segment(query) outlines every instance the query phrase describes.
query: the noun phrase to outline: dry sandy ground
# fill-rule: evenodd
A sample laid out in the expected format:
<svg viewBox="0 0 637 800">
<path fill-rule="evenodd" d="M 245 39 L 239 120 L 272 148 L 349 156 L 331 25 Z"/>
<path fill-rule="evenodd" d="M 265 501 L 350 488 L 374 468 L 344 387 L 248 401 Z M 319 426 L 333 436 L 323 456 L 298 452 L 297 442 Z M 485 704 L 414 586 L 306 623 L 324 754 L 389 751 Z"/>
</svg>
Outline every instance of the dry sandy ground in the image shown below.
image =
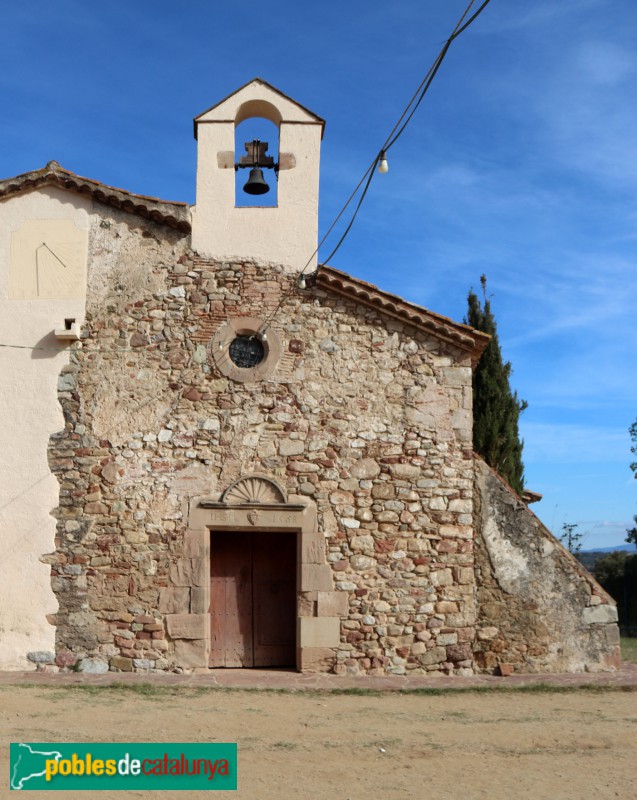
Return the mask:
<svg viewBox="0 0 637 800">
<path fill-rule="evenodd" d="M 235 792 L 117 792 L 116 798 L 159 798 L 228 797 L 253 800 L 305 798 L 309 800 L 355 800 L 409 798 L 444 800 L 521 800 L 593 800 L 637 798 L 637 692 L 505 693 L 457 693 L 442 695 L 350 695 L 308 692 L 295 694 L 164 687 L 148 697 L 122 687 L 89 692 L 75 688 L 1 686 L 0 691 L 0 799 L 8 797 L 8 745 L 9 741 L 42 742 L 68 741 L 123 742 L 131 741 L 182 742 L 237 741 L 239 746 L 239 790 Z M 61 797 L 60 793 L 30 791 L 26 797 Z M 92 796 L 85 792 L 69 792 L 73 800 Z"/>
</svg>

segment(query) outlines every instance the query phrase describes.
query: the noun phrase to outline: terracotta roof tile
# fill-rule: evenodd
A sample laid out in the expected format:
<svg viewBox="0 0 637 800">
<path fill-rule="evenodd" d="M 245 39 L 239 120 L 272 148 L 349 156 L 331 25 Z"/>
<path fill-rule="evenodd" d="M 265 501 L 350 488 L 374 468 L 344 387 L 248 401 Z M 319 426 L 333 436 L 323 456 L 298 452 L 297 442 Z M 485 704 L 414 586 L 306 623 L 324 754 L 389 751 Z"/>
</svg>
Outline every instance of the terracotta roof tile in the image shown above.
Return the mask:
<svg viewBox="0 0 637 800">
<path fill-rule="evenodd" d="M 122 189 L 108 186 L 100 182 L 80 176 L 63 168 L 56 161 L 51 161 L 43 168 L 0 181 L 0 200 L 21 193 L 44 186 L 50 185 L 87 195 L 104 204 L 132 213 L 187 233 L 191 230 L 189 206 L 185 203 L 164 201 L 160 199 L 132 193 Z"/>
<path fill-rule="evenodd" d="M 373 285 L 327 265 L 321 264 L 315 274 L 315 285 L 341 294 L 360 303 L 379 310 L 386 315 L 392 316 L 430 333 L 471 353 L 472 363 L 475 366 L 490 340 L 490 336 L 464 324 L 458 323 L 446 317 L 409 302 L 398 296 L 384 291 Z"/>
</svg>

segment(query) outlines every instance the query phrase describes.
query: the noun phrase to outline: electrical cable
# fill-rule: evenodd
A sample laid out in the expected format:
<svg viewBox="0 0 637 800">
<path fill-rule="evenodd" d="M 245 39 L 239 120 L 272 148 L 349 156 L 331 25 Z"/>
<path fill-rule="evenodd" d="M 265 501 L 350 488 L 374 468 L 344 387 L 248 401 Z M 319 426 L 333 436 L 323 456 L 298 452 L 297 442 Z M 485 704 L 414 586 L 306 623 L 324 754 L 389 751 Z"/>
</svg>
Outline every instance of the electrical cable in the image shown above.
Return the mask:
<svg viewBox="0 0 637 800">
<path fill-rule="evenodd" d="M 362 192 L 351 219 L 337 244 L 325 260 L 326 263 L 334 256 L 347 236 L 353 225 L 359 210 L 365 198 L 374 175 L 376 165 L 380 159 L 380 153 L 378 154 L 369 171 L 369 176 Z"/>
<path fill-rule="evenodd" d="M 387 150 L 395 140 L 390 141 L 401 124 L 406 115 L 427 82 L 431 83 L 430 78 L 434 69 L 437 71 L 444 53 L 446 54 L 446 50 L 450 41 L 458 35 L 458 31 L 475 0 L 470 0 L 469 4 L 465 10 L 442 50 L 438 55 L 414 93 L 397 121 L 387 137 L 384 145 L 381 149 Z"/>
<path fill-rule="evenodd" d="M 138 352 L 143 349 L 140 347 L 125 347 L 112 349 L 100 347 L 89 347 L 91 348 L 62 346 L 60 348 L 36 346 L 31 346 L 12 344 L 0 343 L 0 348 L 11 349 L 19 349 L 33 351 L 39 351 L 56 353 L 73 352 L 79 352 L 87 354 L 100 353 L 114 354 Z M 74 340 L 72 344 L 83 344 L 85 340 Z M 154 342 L 148 344 L 159 344 Z"/>
<path fill-rule="evenodd" d="M 351 218 L 339 240 L 323 263 L 329 262 L 340 248 L 352 228 L 369 188 L 381 156 L 393 146 L 405 130 L 425 96 L 435 77 L 453 41 L 465 31 L 489 4 L 490 0 L 484 0 L 478 9 L 464 22 L 476 0 L 470 1 L 454 29 L 415 92 L 387 137 L 383 146 L 349 197 L 299 274 L 294 286 L 304 274 L 335 226 L 360 190 L 361 186 L 365 184 L 362 192 Z M 284 302 L 295 290 L 291 289 L 282 295 L 276 307 L 261 325 L 258 334 L 262 336 L 272 322 Z"/>
<path fill-rule="evenodd" d="M 352 217 L 342 237 L 326 259 L 324 263 L 330 260 L 341 246 L 352 227 L 369 187 L 374 173 L 374 169 L 380 158 L 382 153 L 386 153 L 400 137 L 408 125 L 432 83 L 454 39 L 458 37 L 479 15 L 491 0 L 485 0 L 480 7 L 470 18 L 466 23 L 462 23 L 476 0 L 471 0 L 450 36 L 414 95 L 389 135 L 372 165 L 371 173 Z M 401 123 L 413 103 L 413 107 L 402 125 Z M 420 92 L 420 95 L 414 105 L 414 100 Z"/>
<path fill-rule="evenodd" d="M 469 11 L 474 0 L 472 1 L 452 34 L 446 42 L 437 58 L 411 101 L 409 105 L 413 103 L 416 96 L 420 91 L 420 96 L 416 102 L 405 122 L 394 136 L 390 138 L 400 123 L 396 125 L 385 145 L 382 149 L 386 151 L 390 149 L 404 131 L 424 97 L 441 65 L 454 39 L 458 37 L 477 17 L 491 0 L 485 0 L 480 7 L 464 25 L 461 25 L 463 19 Z"/>
<path fill-rule="evenodd" d="M 369 167 L 339 212 L 322 238 L 299 274 L 299 278 L 304 274 L 321 247 L 328 237 L 358 192 L 368 175 L 372 174 L 378 159 L 376 159 Z M 258 335 L 265 331 L 285 300 L 292 294 L 292 290 L 290 290 L 282 295 L 276 307 L 266 319 L 259 330 Z"/>
</svg>

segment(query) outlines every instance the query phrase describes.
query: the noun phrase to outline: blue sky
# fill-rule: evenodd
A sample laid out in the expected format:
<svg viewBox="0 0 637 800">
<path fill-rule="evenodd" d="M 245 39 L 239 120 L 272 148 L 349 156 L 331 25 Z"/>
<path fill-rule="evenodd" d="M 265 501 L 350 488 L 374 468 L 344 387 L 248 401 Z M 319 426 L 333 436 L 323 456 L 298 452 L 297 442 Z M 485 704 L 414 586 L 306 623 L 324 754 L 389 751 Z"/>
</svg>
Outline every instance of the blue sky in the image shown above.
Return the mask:
<svg viewBox="0 0 637 800">
<path fill-rule="evenodd" d="M 430 91 L 408 129 L 389 154 L 390 173 L 376 176 L 355 227 L 331 264 L 459 321 L 465 315 L 467 291 L 486 273 L 504 355 L 513 365 L 512 385 L 529 404 L 522 421 L 528 487 L 545 495 L 534 510 L 555 531 L 565 522 L 578 524 L 587 547 L 620 545 L 637 507 L 637 487 L 628 466 L 631 459 L 628 427 L 637 416 L 637 340 L 635 320 L 637 284 L 637 6 L 629 0 L 493 0 L 475 24 L 454 43 Z M 0 50 L 0 176 L 9 177 L 57 160 L 67 169 L 139 193 L 194 203 L 196 151 L 191 119 L 254 76 L 261 76 L 327 120 L 322 155 L 320 221 L 325 230 L 381 145 L 465 7 L 467 0 L 406 0 L 388 5 L 374 0 L 307 4 L 280 0 L 264 4 L 216 4 L 209 0 L 113 2 L 106 6 L 72 0 L 29 0 L 3 8 L 3 46 Z"/>
</svg>

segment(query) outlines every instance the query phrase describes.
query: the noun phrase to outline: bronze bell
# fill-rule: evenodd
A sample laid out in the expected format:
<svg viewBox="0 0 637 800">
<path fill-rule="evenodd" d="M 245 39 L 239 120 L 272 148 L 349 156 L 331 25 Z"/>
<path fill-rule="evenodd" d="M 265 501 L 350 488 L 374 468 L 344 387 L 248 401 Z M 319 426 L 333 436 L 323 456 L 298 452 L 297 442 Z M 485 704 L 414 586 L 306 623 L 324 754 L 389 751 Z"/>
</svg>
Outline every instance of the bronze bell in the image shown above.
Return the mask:
<svg viewBox="0 0 637 800">
<path fill-rule="evenodd" d="M 250 171 L 248 180 L 243 187 L 243 191 L 252 195 L 261 195 L 266 193 L 271 189 L 264 179 L 262 169 L 255 166 Z"/>
</svg>

